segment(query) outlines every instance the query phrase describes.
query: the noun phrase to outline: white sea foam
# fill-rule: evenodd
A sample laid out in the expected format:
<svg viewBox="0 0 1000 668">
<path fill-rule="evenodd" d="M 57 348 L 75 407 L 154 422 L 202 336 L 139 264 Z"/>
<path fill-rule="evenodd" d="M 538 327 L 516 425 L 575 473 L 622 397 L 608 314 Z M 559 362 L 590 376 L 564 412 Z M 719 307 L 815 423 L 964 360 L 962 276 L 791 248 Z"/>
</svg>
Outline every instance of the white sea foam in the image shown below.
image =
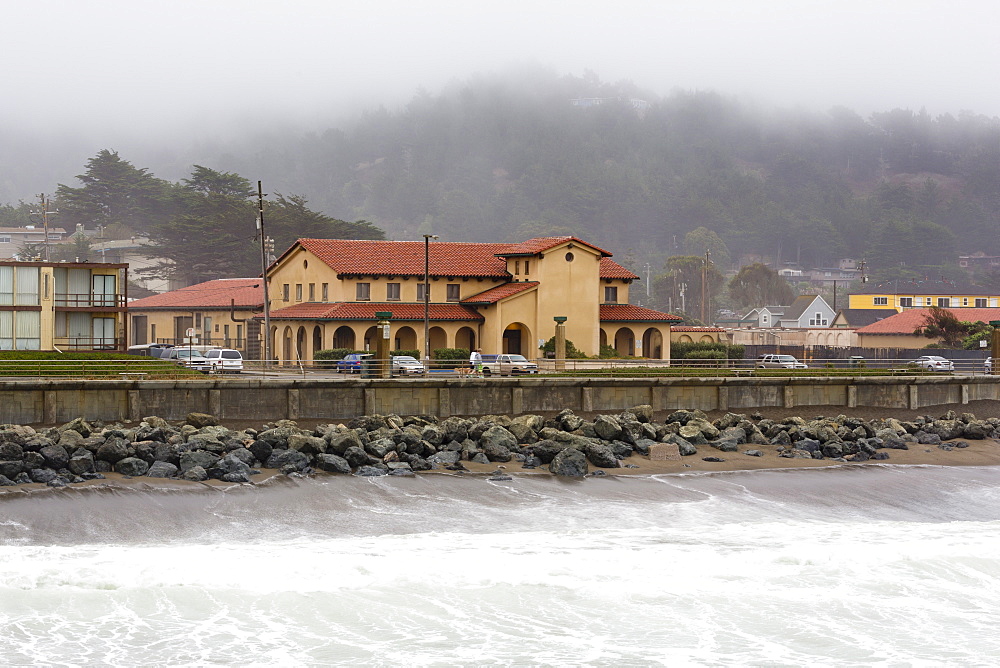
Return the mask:
<svg viewBox="0 0 1000 668">
<path fill-rule="evenodd" d="M 621 480 L 591 480 L 581 483 L 519 478 L 505 485 L 490 485 L 481 479 L 437 478 L 364 480 L 336 478 L 205 495 L 122 494 L 54 496 L 43 501 L 0 503 L 8 518 L 0 527 L 0 654 L 9 663 L 45 665 L 301 665 L 374 663 L 384 665 L 528 664 L 537 665 L 985 665 L 999 656 L 1000 544 L 999 472 L 992 469 L 886 469 L 806 471 Z M 57 526 L 52 515 L 70 507 L 73 522 Z M 39 528 L 26 541 L 24 527 Z"/>
</svg>

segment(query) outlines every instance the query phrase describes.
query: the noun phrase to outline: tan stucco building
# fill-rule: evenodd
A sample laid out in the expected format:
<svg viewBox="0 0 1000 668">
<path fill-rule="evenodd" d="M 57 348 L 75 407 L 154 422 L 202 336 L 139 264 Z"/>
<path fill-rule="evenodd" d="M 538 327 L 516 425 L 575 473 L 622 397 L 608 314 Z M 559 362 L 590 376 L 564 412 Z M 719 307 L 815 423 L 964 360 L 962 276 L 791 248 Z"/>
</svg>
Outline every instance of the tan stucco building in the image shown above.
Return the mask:
<svg viewBox="0 0 1000 668">
<path fill-rule="evenodd" d="M 125 347 L 127 264 L 26 262 L 0 262 L 0 350 L 91 351 L 123 351 Z"/>
<path fill-rule="evenodd" d="M 239 349 L 250 359 L 260 359 L 260 324 L 252 317 L 263 308 L 263 281 L 259 278 L 234 278 L 214 280 L 129 302 L 130 331 L 130 344 L 165 343 L 178 344 L 189 343 Z M 186 336 L 189 329 L 195 329 L 195 337 Z"/>
<path fill-rule="evenodd" d="M 285 362 L 311 359 L 317 350 L 333 348 L 374 349 L 376 312 L 391 312 L 391 348 L 424 351 L 424 297 L 425 251 L 429 285 L 429 348 L 482 348 L 485 353 L 520 353 L 530 358 L 539 356 L 539 346 L 555 334 L 555 316 L 566 317 L 566 336 L 579 350 L 595 356 L 603 345 L 612 346 L 621 354 L 669 359 L 670 325 L 679 317 L 628 304 L 629 286 L 638 277 L 611 259 L 611 253 L 574 237 L 547 237 L 517 243 L 469 243 L 300 239 L 276 260 L 268 270 L 273 357 Z"/>
</svg>

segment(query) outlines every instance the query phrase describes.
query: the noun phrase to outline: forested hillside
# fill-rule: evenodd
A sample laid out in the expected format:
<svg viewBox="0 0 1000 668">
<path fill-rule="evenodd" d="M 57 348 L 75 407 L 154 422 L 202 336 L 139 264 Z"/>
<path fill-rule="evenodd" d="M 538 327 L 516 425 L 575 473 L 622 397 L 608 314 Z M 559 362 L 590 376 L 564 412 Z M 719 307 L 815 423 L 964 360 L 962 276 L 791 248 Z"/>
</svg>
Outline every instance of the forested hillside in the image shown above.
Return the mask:
<svg viewBox="0 0 1000 668">
<path fill-rule="evenodd" d="M 969 113 L 931 117 L 924 112 L 899 109 L 864 117 L 841 107 L 824 113 L 756 108 L 719 94 L 683 91 L 661 98 L 628 84 L 604 84 L 596 76 L 562 77 L 533 70 L 513 74 L 476 76 L 437 93 L 419 92 L 404 109 L 372 111 L 347 124 L 307 133 L 285 129 L 238 144 L 201 147 L 198 157 L 181 164 L 209 164 L 217 172 L 199 167 L 181 184 L 169 184 L 171 193 L 185 200 L 183 215 L 173 215 L 152 201 L 149 220 L 116 221 L 95 214 L 89 222 L 81 205 L 70 201 L 75 185 L 68 174 L 52 175 L 64 213 L 59 223 L 114 224 L 155 233 L 163 249 L 197 236 L 195 228 L 224 215 L 212 209 L 231 196 L 243 201 L 250 183 L 237 175 L 261 177 L 270 192 L 301 193 L 322 213 L 317 230 L 338 228 L 341 234 L 411 239 L 430 231 L 446 241 L 519 240 L 537 235 L 576 234 L 614 251 L 617 259 L 641 275 L 662 274 L 670 255 L 702 256 L 711 239 L 713 263 L 724 273 L 759 257 L 775 266 L 796 260 L 806 267 L 828 265 L 841 257 L 865 258 L 873 278 L 952 272 L 959 253 L 1000 254 L 1000 120 Z M 302 198 L 275 202 L 276 215 L 287 214 L 277 245 L 298 236 L 294 222 L 316 216 Z M 229 263 L 201 259 L 191 278 L 223 271 Z M 241 238 L 253 239 L 252 221 L 240 205 Z M 6 225 L 24 217 L 24 208 L 6 207 Z M 136 162 L 140 182 L 152 184 L 143 164 Z M 602 104 L 572 102 L 584 98 L 601 98 Z M 91 169 L 111 159 L 104 152 Z M 226 227 L 216 223 L 215 240 Z M 633 98 L 649 103 L 635 108 Z"/>
<path fill-rule="evenodd" d="M 274 138 L 236 170 L 247 171 L 253 162 L 278 166 L 288 188 L 307 193 L 318 207 L 343 219 L 369 219 L 393 237 L 410 238 L 429 230 L 447 240 L 513 240 L 544 234 L 572 232 L 619 251 L 630 248 L 635 262 L 652 261 L 658 270 L 668 254 L 684 253 L 683 235 L 702 226 L 724 240 L 734 261 L 744 254 L 759 254 L 777 262 L 798 261 L 809 266 L 829 264 L 840 257 L 867 257 L 873 272 L 953 264 L 959 253 L 978 251 L 1000 254 L 1000 121 L 971 113 L 933 118 L 923 112 L 897 109 L 863 118 L 843 107 L 822 113 L 754 109 L 715 93 L 678 92 L 661 99 L 628 85 L 603 84 L 595 78 L 556 77 L 535 73 L 518 77 L 481 77 L 460 83 L 437 95 L 421 93 L 401 112 L 373 111 L 349 126 L 287 142 Z M 570 101 L 591 96 L 612 100 L 583 109 Z M 644 114 L 632 109 L 627 98 L 641 98 L 651 104 Z"/>
</svg>

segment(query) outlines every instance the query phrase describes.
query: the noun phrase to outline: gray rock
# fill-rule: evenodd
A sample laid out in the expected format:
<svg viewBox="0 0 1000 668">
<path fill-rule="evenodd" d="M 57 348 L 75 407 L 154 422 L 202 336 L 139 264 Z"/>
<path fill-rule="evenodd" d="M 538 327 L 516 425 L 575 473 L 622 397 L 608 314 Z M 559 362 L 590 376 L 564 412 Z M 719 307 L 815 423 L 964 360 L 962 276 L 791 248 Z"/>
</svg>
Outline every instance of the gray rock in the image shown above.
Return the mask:
<svg viewBox="0 0 1000 668">
<path fill-rule="evenodd" d="M 635 416 L 635 419 L 643 423 L 650 423 L 653 419 L 653 407 L 648 404 L 634 406 L 628 410 Z"/>
<path fill-rule="evenodd" d="M 208 480 L 208 475 L 206 470 L 199 466 L 195 466 L 181 473 L 180 477 L 185 480 L 200 482 Z"/>
<path fill-rule="evenodd" d="M 74 475 L 82 475 L 96 472 L 95 460 L 93 453 L 88 450 L 81 447 L 77 449 L 72 453 L 68 462 L 67 467 Z"/>
<path fill-rule="evenodd" d="M 444 450 L 446 451 L 441 451 L 427 458 L 427 461 L 433 464 L 447 465 L 457 463 L 461 458 L 461 451 L 452 451 Z"/>
<path fill-rule="evenodd" d="M 198 466 L 206 470 L 210 469 L 220 458 L 219 456 L 210 452 L 198 450 L 199 451 L 188 451 L 181 454 L 179 460 L 179 470 L 183 473 L 193 467 Z"/>
<path fill-rule="evenodd" d="M 611 416 L 600 415 L 594 420 L 593 427 L 596 436 L 605 441 L 612 441 L 620 439 L 622 434 L 622 429 L 621 425 L 617 419 Z"/>
<path fill-rule="evenodd" d="M 513 423 L 506 428 L 514 437 L 518 444 L 530 444 L 538 441 L 538 435 L 527 424 L 515 423 Z"/>
<path fill-rule="evenodd" d="M 738 444 L 736 441 L 728 440 L 721 440 L 710 443 L 710 446 L 723 452 L 738 452 Z"/>
<path fill-rule="evenodd" d="M 217 419 L 213 416 L 208 414 L 196 412 L 192 412 L 187 414 L 185 423 L 199 429 L 209 426 L 213 426 L 218 424 Z"/>
<path fill-rule="evenodd" d="M 565 448 L 554 457 L 549 465 L 550 472 L 558 476 L 579 477 L 583 477 L 589 472 L 589 468 L 585 454 L 581 451 L 575 448 Z"/>
<path fill-rule="evenodd" d="M 590 463 L 601 468 L 619 468 L 620 464 L 612 449 L 606 444 L 596 441 L 587 444 L 583 451 Z"/>
<path fill-rule="evenodd" d="M 555 418 L 563 430 L 572 432 L 580 428 L 584 422 L 583 419 L 575 415 L 571 409 L 564 409 Z"/>
<path fill-rule="evenodd" d="M 143 460 L 136 457 L 127 457 L 117 461 L 114 466 L 114 470 L 122 475 L 135 476 L 142 476 L 146 474 L 149 469 L 149 465 Z"/>
<path fill-rule="evenodd" d="M 110 438 L 97 448 L 96 458 L 113 464 L 129 456 L 129 451 L 128 444 L 124 439 L 118 438 Z"/>
<path fill-rule="evenodd" d="M 291 434 L 288 439 L 288 448 L 301 452 L 307 455 L 315 455 L 327 452 L 328 444 L 324 439 L 319 437 L 301 434 Z"/>
<path fill-rule="evenodd" d="M 382 468 L 374 466 L 360 466 L 356 472 L 356 475 L 364 477 L 375 477 L 388 475 L 389 471 L 387 468 Z"/>
<path fill-rule="evenodd" d="M 369 466 L 377 464 L 380 460 L 371 456 L 361 447 L 352 446 L 343 453 L 344 458 L 352 468 L 357 468 L 363 466 Z"/>
<path fill-rule="evenodd" d="M 754 449 L 746 450 L 742 453 L 747 456 L 758 457 L 763 457 L 764 453 L 762 451 Z"/>
<path fill-rule="evenodd" d="M 480 445 L 484 453 L 491 462 L 506 462 L 511 460 L 511 450 L 517 448 L 517 442 L 513 435 L 506 429 L 502 427 L 494 425 L 484 432 L 479 440 Z"/>
<path fill-rule="evenodd" d="M 155 461 L 148 469 L 146 473 L 146 477 L 155 478 L 172 478 L 176 477 L 179 471 L 178 466 L 166 461 Z"/>
<path fill-rule="evenodd" d="M 32 481 L 38 483 L 46 483 L 59 477 L 56 471 L 49 468 L 37 468 L 29 470 L 29 475 Z"/>
</svg>

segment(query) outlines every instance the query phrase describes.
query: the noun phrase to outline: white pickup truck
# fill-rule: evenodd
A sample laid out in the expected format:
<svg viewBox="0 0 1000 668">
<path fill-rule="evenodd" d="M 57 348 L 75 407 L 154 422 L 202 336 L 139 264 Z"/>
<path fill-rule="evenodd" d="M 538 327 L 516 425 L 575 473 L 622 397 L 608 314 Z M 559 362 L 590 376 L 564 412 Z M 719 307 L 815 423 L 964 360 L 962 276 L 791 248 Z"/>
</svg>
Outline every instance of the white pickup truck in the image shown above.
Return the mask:
<svg viewBox="0 0 1000 668">
<path fill-rule="evenodd" d="M 537 364 L 528 360 L 524 356 L 517 354 L 502 354 L 498 355 L 482 355 L 483 374 L 486 376 L 493 375 L 538 374 L 538 369 Z"/>
</svg>

